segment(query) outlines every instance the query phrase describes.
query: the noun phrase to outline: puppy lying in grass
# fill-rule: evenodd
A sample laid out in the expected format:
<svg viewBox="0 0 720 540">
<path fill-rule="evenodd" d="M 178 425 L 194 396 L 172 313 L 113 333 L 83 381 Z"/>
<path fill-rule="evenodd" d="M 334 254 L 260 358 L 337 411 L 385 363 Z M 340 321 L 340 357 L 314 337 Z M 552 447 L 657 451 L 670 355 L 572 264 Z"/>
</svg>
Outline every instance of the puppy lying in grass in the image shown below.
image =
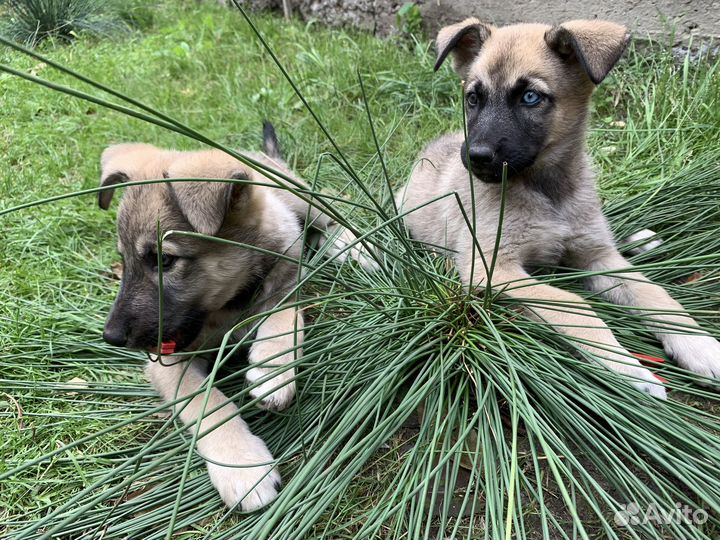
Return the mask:
<svg viewBox="0 0 720 540">
<path fill-rule="evenodd" d="M 454 259 L 463 283 L 470 287 L 485 286 L 489 281 L 523 303 L 531 314 L 569 336 L 642 391 L 664 399 L 667 393 L 661 382 L 618 342 L 612 332 L 579 296 L 531 278 L 527 268 L 559 264 L 596 273 L 585 280 L 588 288 L 611 302 L 631 307 L 643 315 L 666 351 L 682 367 L 709 378 L 720 378 L 720 343 L 706 333 L 665 290 L 642 275 L 619 253 L 601 208 L 585 142 L 591 94 L 621 57 L 630 36 L 623 26 L 603 21 L 572 21 L 552 27 L 535 23 L 496 28 L 473 18 L 441 29 L 437 37 L 437 70 L 449 55 L 463 83 L 468 136 L 461 132 L 440 136 L 422 151 L 407 185 L 398 194 L 398 205 L 409 213 L 404 220 L 413 237 L 432 246 L 444 246 Z M 504 163 L 508 169 L 502 230 L 494 272 L 490 275 L 489 260 L 494 250 L 503 197 L 502 180 Z M 456 193 L 465 213 L 454 198 L 441 196 Z M 476 215 L 475 232 L 467 222 Z"/>
<path fill-rule="evenodd" d="M 295 395 L 293 363 L 302 355 L 303 313 L 294 307 L 281 307 L 296 284 L 303 237 L 302 224 L 308 215 L 312 225 L 327 236 L 335 229 L 330 218 L 287 190 L 245 183 L 193 182 L 156 183 L 125 188 L 117 214 L 118 248 L 124 263 L 119 292 L 104 327 L 103 338 L 111 345 L 160 354 L 147 363 L 147 374 L 158 393 L 180 411 L 180 419 L 193 430 L 200 421 L 199 453 L 206 459 L 210 478 L 227 505 L 247 511 L 263 507 L 276 497 L 281 478 L 265 442 L 251 433 L 235 406 L 216 387 L 211 390 L 207 405 L 203 410 L 204 390 L 194 397 L 208 374 L 203 359 L 166 356 L 174 352 L 190 352 L 217 346 L 228 330 L 239 341 L 253 326 L 235 327 L 239 321 L 266 312 L 272 312 L 260 325 L 248 355 L 251 367 L 246 377 L 262 407 L 279 410 L 288 406 Z M 102 155 L 102 186 L 152 179 L 235 179 L 275 185 L 274 181 L 218 150 L 187 152 L 160 149 L 148 144 L 122 144 L 109 147 Z M 279 152 L 274 129 L 267 123 L 264 130 L 264 153 L 245 154 L 254 160 L 294 178 Z M 355 237 L 345 229 L 328 251 L 341 259 L 346 255 L 342 248 Z M 169 230 L 197 233 L 233 242 L 221 243 L 192 235 L 172 234 L 158 246 L 158 226 L 161 235 Z M 112 196 L 112 189 L 99 193 L 99 207 L 108 209 Z M 159 338 L 160 273 L 162 277 L 162 334 Z"/>
</svg>

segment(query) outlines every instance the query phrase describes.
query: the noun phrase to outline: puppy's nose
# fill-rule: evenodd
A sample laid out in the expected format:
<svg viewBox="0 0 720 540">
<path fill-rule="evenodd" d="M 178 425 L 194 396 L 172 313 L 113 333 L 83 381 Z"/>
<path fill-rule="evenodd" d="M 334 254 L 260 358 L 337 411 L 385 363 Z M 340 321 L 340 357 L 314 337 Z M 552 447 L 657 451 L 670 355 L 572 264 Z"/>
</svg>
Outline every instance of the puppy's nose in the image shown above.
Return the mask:
<svg viewBox="0 0 720 540">
<path fill-rule="evenodd" d="M 487 164 L 491 162 L 495 154 L 494 150 L 488 145 L 472 145 L 469 150 L 469 157 L 471 162 L 477 164 Z"/>
<path fill-rule="evenodd" d="M 117 326 L 107 325 L 103 332 L 103 337 L 104 341 L 113 346 L 122 347 L 126 345 L 127 341 L 127 334 L 126 330 L 119 325 Z"/>
</svg>

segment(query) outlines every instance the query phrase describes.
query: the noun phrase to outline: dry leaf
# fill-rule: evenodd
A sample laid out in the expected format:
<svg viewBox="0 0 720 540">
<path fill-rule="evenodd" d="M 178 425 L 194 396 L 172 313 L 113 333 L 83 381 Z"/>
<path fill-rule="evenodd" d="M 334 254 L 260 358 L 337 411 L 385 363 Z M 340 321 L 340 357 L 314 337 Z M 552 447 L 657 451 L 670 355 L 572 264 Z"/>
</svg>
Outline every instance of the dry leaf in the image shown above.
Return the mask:
<svg viewBox="0 0 720 540">
<path fill-rule="evenodd" d="M 118 280 L 121 280 L 123 276 L 123 263 L 121 262 L 114 262 L 110 267 L 111 277 Z"/>
</svg>

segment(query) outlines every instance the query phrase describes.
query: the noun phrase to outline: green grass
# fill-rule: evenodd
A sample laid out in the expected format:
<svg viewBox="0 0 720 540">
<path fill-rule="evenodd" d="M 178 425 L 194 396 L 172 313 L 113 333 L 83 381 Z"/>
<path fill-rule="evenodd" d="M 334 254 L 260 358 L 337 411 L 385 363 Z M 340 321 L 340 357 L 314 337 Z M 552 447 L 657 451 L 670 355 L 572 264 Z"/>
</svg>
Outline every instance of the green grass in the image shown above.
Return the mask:
<svg viewBox="0 0 720 540">
<path fill-rule="evenodd" d="M 719 511 L 717 395 L 687 384 L 690 377 L 669 367 L 664 370 L 676 389 L 667 407 L 622 390 L 610 375 L 563 352 L 572 344 L 519 315 L 506 301 L 497 298 L 490 309 L 462 297 L 444 261 L 420 255 L 426 274 L 411 263 L 400 238 L 387 229 L 375 236 L 402 260 L 371 276 L 354 266 L 319 270 L 302 291 L 312 316 L 295 405 L 279 415 L 256 411 L 248 399 L 241 366 L 220 372 L 221 385 L 279 457 L 286 487 L 271 509 L 248 516 L 228 514 L 208 482 L 200 458 L 193 458 L 180 505 L 174 502 L 191 440 L 172 420 L 142 378 L 143 356 L 103 345 L 100 330 L 117 286 L 108 269 L 116 261 L 113 214 L 99 211 L 91 194 L 2 215 L 0 287 L 0 474 L 63 449 L 0 482 L 0 524 L 18 538 L 42 538 L 52 526 L 61 538 L 312 538 L 414 538 L 431 534 L 497 538 L 503 534 L 506 516 L 512 516 L 512 536 L 538 538 L 548 535 L 624 537 L 626 530 L 607 531 L 612 506 L 626 501 L 679 501 Z M 620 236 L 648 226 L 667 239 L 660 250 L 634 259 L 702 319 L 716 336 L 720 331 L 720 192 L 720 89 L 717 62 L 676 66 L 666 48 L 631 54 L 596 94 L 590 142 L 613 227 Z M 40 49 L 52 59 L 170 115 L 222 145 L 258 149 L 262 119 L 272 119 L 293 168 L 325 190 L 371 205 L 350 174 L 325 156 L 335 151 L 240 15 L 211 5 L 179 7 L 168 1 L 155 14 L 146 33 L 112 41 L 80 40 L 67 47 Z M 368 103 L 392 187 L 406 179 L 420 146 L 440 132 L 460 128 L 459 84 L 448 68 L 433 75 L 430 45 L 409 48 L 359 34 L 260 16 L 254 20 L 370 194 L 388 193 L 365 110 Z M 196 148 L 197 141 L 0 73 L 0 209 L 98 186 L 100 151 L 113 142 L 138 140 L 180 148 Z M 596 304 L 629 350 L 658 355 L 657 345 L 626 310 Z M 50 80 L 90 90 L 38 62 L 0 47 L 0 62 Z M 714 538 L 719 532 L 717 516 L 699 529 L 637 530 L 640 538 Z M 437 505 L 439 488 L 456 489 L 461 518 L 454 518 L 450 496 Z M 341 208 L 364 231 L 378 216 Z M 460 454 L 474 465 L 463 492 Z M 75 377 L 87 381 L 87 388 L 66 388 Z M 680 283 L 700 267 L 703 279 Z M 426 413 L 406 427 L 421 403 Z"/>
</svg>

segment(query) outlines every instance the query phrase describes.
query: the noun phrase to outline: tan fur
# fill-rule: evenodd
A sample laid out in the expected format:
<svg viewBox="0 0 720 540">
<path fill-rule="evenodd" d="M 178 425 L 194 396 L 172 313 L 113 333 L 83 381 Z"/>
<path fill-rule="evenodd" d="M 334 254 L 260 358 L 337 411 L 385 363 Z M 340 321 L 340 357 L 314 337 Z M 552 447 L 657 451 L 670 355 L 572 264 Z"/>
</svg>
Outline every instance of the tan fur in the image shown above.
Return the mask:
<svg viewBox="0 0 720 540">
<path fill-rule="evenodd" d="M 592 83 L 603 79 L 620 55 L 627 41 L 627 31 L 619 25 L 601 21 L 572 21 L 553 28 L 536 24 L 493 28 L 471 19 L 439 31 L 437 44 L 440 59 L 450 52 L 455 56 L 455 66 L 466 88 L 479 81 L 500 96 L 523 78 L 531 81 L 531 86 L 553 96 L 553 108 L 546 114 L 547 135 L 532 165 L 509 180 L 497 267 L 492 277 L 493 285 L 524 304 L 530 313 L 571 337 L 611 368 L 628 376 L 639 389 L 664 399 L 666 393 L 660 382 L 617 342 L 612 333 L 579 296 L 530 278 L 527 269 L 534 266 L 564 264 L 591 271 L 625 270 L 615 274 L 588 278 L 588 287 L 613 302 L 630 306 L 644 314 L 667 352 L 683 367 L 709 377 L 720 378 L 720 343 L 700 331 L 696 322 L 659 286 L 650 282 L 619 254 L 602 211 L 584 142 Z M 501 201 L 501 184 L 480 181 L 464 167 L 459 150 L 464 140 L 463 132 L 439 137 L 422 151 L 407 185 L 397 195 L 398 203 L 409 213 L 404 220 L 414 238 L 433 246 L 444 246 L 455 261 L 463 282 L 470 287 L 484 284 L 489 279 L 471 233 L 453 195 L 423 207 L 429 200 L 456 193 L 468 216 L 476 213 L 476 241 L 487 259 L 493 253 Z M 489 35 L 477 34 L 470 40 L 456 40 L 459 50 L 446 50 L 456 33 L 469 27 L 489 28 Z M 683 323 L 698 331 L 667 332 L 666 324 Z M 571 304 L 571 310 L 556 303 Z"/>
</svg>

